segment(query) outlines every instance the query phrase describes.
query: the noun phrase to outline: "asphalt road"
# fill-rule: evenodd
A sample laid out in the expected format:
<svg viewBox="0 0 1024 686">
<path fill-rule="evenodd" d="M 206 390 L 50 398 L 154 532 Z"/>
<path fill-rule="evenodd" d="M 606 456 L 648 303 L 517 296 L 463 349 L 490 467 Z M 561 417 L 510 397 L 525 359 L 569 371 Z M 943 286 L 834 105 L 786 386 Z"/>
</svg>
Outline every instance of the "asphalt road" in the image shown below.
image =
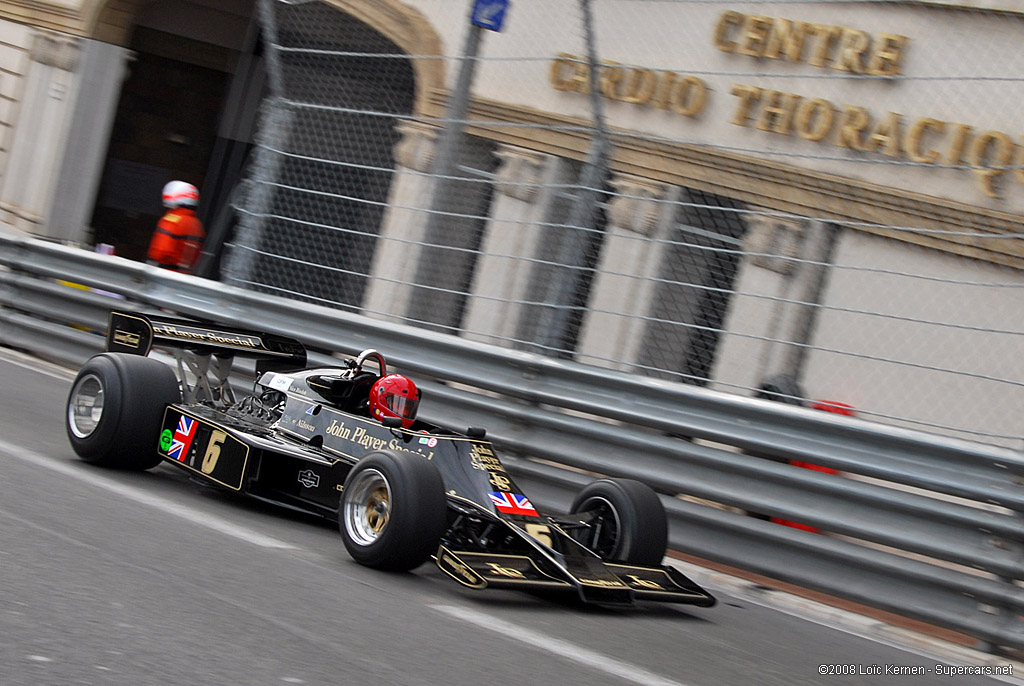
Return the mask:
<svg viewBox="0 0 1024 686">
<path fill-rule="evenodd" d="M 475 685 L 498 681 L 517 684 L 687 686 L 850 684 L 994 684 L 994 679 L 978 676 L 938 676 L 936 660 L 723 595 L 715 608 L 699 609 L 650 603 L 628 611 L 584 608 L 511 592 L 476 592 L 457 586 L 429 564 L 407 574 L 385 574 L 357 566 L 348 557 L 334 527 L 198 486 L 170 465 L 139 474 L 98 469 L 77 460 L 65 437 L 62 413 L 72 375 L 0 350 L 0 686 L 283 684 Z M 846 665 L 883 674 L 822 675 L 820 665 Z M 887 665 L 932 669 L 919 677 L 884 674 Z"/>
</svg>

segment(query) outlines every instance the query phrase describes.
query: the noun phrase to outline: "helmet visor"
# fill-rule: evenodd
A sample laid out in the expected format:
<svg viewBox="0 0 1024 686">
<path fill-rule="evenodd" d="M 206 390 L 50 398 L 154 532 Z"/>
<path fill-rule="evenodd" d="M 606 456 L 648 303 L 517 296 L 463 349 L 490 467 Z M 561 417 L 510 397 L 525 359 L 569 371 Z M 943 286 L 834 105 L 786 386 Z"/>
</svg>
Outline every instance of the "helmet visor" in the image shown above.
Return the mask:
<svg viewBox="0 0 1024 686">
<path fill-rule="evenodd" d="M 418 400 L 391 393 L 389 393 L 384 397 L 385 406 L 398 416 L 410 420 L 415 419 L 418 406 Z"/>
</svg>

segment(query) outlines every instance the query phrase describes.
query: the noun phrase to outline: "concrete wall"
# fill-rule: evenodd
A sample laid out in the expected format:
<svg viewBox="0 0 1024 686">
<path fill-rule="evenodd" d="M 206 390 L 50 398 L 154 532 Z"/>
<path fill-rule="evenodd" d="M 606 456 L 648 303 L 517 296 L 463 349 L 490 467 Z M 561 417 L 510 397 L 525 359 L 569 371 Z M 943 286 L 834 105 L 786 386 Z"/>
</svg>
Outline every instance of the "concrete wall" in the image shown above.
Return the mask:
<svg viewBox="0 0 1024 686">
<path fill-rule="evenodd" d="M 1010 269 L 850 231 L 842 234 L 829 276 L 803 376 L 804 387 L 812 397 L 848 402 L 874 414 L 880 421 L 909 416 L 937 426 L 968 426 L 980 432 L 1020 437 L 1024 428 L 1024 361 L 1020 347 L 1024 318 L 1024 273 Z"/>
<path fill-rule="evenodd" d="M 0 207 L 4 220 L 22 230 L 43 234 L 47 207 L 53 187 L 55 172 L 59 167 L 75 98 L 78 92 L 76 74 L 80 61 L 80 44 L 77 38 L 47 31 L 29 30 L 27 34 L 13 28 L 14 37 L 27 41 L 27 45 L 7 52 L 6 59 L 13 69 L 9 78 L 15 78 L 17 117 L 11 124 L 9 146 L 3 162 L 4 172 L 0 189 Z"/>
<path fill-rule="evenodd" d="M 21 112 L 21 104 L 26 88 L 26 76 L 30 67 L 34 30 L 27 26 L 8 21 L 0 20 L 0 184 L 2 184 L 6 173 L 14 138 L 15 127 Z"/>
</svg>

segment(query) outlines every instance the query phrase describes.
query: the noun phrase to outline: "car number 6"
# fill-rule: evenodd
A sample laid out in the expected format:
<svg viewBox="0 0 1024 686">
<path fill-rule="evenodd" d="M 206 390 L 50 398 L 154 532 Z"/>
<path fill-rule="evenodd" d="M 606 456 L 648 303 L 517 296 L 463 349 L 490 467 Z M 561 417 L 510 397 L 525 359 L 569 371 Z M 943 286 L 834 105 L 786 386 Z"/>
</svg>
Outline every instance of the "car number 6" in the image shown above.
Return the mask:
<svg viewBox="0 0 1024 686">
<path fill-rule="evenodd" d="M 201 467 L 201 471 L 205 474 L 211 474 L 214 470 L 217 464 L 221 450 L 221 445 L 227 437 L 226 433 L 215 429 L 211 434 Z"/>
</svg>

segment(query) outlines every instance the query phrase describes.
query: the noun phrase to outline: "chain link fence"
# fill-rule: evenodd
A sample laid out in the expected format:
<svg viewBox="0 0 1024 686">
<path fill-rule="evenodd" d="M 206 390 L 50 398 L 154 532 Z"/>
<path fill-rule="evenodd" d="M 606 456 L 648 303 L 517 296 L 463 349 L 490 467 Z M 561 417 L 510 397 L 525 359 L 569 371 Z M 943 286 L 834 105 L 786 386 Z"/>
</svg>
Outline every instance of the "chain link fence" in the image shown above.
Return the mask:
<svg viewBox="0 0 1024 686">
<path fill-rule="evenodd" d="M 797 402 L 827 401 L 865 418 L 1021 448 L 1024 395 L 1024 145 L 1017 106 L 1024 98 L 1024 6 L 961 7 L 935 3 L 636 0 L 518 0 L 503 10 L 502 3 L 440 0 L 258 1 L 270 88 L 263 107 L 259 139 L 236 204 L 238 223 L 225 260 L 224 279 L 229 283 L 479 341 L 729 392 Z"/>
</svg>

